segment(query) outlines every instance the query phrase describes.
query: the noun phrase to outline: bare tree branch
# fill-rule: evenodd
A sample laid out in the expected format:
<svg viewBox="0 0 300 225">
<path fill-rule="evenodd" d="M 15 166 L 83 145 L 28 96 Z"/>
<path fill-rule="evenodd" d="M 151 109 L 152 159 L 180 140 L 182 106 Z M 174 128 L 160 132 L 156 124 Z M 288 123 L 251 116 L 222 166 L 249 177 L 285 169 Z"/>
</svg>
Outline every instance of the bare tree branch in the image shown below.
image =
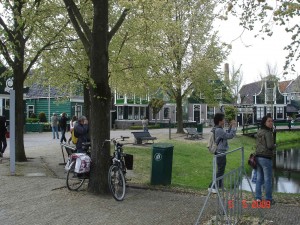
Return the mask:
<svg viewBox="0 0 300 225">
<path fill-rule="evenodd" d="M 84 21 L 81 14 L 79 10 L 73 1 L 74 0 L 64 0 L 65 5 L 69 16 L 74 28 L 76 31 L 76 32 L 83 44 L 88 57 L 90 57 L 90 50 L 91 46 L 90 46 L 92 35 L 91 31 Z"/>
<path fill-rule="evenodd" d="M 111 30 L 112 31 L 108 32 L 108 42 L 109 44 L 112 38 L 121 26 L 124 21 L 129 10 L 130 9 L 124 9 L 124 11 L 122 13 L 120 17 L 114 26 Z"/>
</svg>

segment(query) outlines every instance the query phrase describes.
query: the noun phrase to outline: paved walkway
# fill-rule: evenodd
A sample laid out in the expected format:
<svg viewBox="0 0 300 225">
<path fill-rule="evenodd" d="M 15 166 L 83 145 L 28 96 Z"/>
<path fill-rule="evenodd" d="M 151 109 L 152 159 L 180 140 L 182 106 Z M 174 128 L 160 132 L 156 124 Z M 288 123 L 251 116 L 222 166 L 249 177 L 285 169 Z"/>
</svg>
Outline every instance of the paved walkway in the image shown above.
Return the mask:
<svg viewBox="0 0 300 225">
<path fill-rule="evenodd" d="M 16 176 L 11 176 L 9 166 L 9 146 L 5 154 L 3 159 L 0 163 L 1 202 L 0 203 L 0 225 L 41 225 L 52 224 L 63 225 L 67 224 L 116 225 L 120 224 L 125 225 L 153 225 L 157 224 L 174 225 L 181 224 L 183 225 L 194 224 L 204 203 L 206 196 L 196 194 L 173 192 L 162 190 L 153 190 L 131 186 L 127 190 L 125 201 L 119 202 L 115 201 L 111 196 L 96 196 L 86 192 L 85 188 L 77 192 L 71 192 L 66 188 L 65 179 L 64 166 L 58 164 L 63 162 L 62 155 L 58 139 L 53 140 L 51 133 L 26 133 L 24 139 L 24 144 L 29 161 L 25 163 L 17 163 L 16 170 Z M 275 224 L 277 225 L 288 224 L 294 225 L 299 224 L 298 218 L 300 213 L 300 207 L 289 202 L 284 204 L 278 203 L 271 209 L 264 209 L 263 213 L 270 222 L 264 224 Z M 150 130 L 151 134 L 161 139 L 168 139 L 169 135 L 169 129 L 163 129 L 161 130 Z M 130 136 L 133 142 L 133 135 L 127 130 L 111 131 L 111 137 L 126 136 Z M 210 205 L 205 212 L 205 217 L 210 217 L 215 202 L 215 196 L 209 203 Z M 175 130 L 172 128 L 171 137 L 185 141 L 185 136 L 175 134 Z M 207 138 L 208 134 L 208 130 L 204 129 L 204 137 Z M 259 214 L 251 211 L 250 215 L 257 215 Z M 244 222 L 243 224 L 258 224 L 256 223 Z M 201 224 L 207 224 L 202 221 Z"/>
</svg>

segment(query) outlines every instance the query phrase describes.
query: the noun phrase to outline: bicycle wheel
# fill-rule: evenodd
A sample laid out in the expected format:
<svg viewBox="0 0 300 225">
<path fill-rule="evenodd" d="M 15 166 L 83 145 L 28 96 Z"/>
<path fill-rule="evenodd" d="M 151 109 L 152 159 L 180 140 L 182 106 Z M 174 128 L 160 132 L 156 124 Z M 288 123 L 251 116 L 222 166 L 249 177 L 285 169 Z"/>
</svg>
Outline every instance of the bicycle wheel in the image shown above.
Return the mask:
<svg viewBox="0 0 300 225">
<path fill-rule="evenodd" d="M 68 170 L 66 182 L 68 189 L 74 191 L 78 190 L 83 184 L 85 180 L 85 177 L 78 177 L 78 174 L 74 172 L 75 168 L 75 161 L 73 161 L 70 166 L 70 169 Z"/>
<path fill-rule="evenodd" d="M 113 196 L 117 201 L 121 201 L 124 199 L 125 195 L 126 184 L 125 183 L 125 179 L 124 175 L 122 171 L 118 166 L 114 165 L 113 165 L 109 167 L 108 180 L 109 188 Z"/>
</svg>

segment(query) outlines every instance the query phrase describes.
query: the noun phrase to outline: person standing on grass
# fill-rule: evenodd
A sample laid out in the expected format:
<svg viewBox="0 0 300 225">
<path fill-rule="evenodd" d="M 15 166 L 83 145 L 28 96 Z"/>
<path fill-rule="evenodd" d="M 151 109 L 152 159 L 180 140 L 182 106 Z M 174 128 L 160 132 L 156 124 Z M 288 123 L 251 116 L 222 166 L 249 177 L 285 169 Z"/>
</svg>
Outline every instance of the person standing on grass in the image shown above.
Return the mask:
<svg viewBox="0 0 300 225">
<path fill-rule="evenodd" d="M 148 130 L 148 120 L 145 116 L 142 121 L 142 124 L 144 132 L 147 132 Z"/>
<path fill-rule="evenodd" d="M 58 124 L 59 120 L 56 113 L 53 113 L 53 116 L 51 118 L 51 126 L 53 135 L 53 139 L 55 139 L 55 133 L 58 140 L 59 139 L 58 128 Z"/>
<path fill-rule="evenodd" d="M 0 116 L 0 144 L 1 142 L 0 149 L 0 157 L 3 157 L 3 153 L 4 153 L 7 146 L 6 135 L 7 130 L 6 125 L 6 118 L 4 116 Z"/>
<path fill-rule="evenodd" d="M 229 148 L 228 141 L 226 140 L 231 139 L 236 135 L 236 124 L 235 120 L 231 120 L 229 128 L 226 133 L 225 129 L 224 131 L 225 119 L 225 115 L 222 113 L 216 113 L 214 117 L 214 126 L 211 132 L 214 132 L 215 136 L 215 141 L 217 144 L 217 149 L 215 155 L 222 154 L 220 153 L 225 153 Z M 225 171 L 226 163 L 226 155 L 222 155 L 222 156 L 217 157 L 217 171 L 216 178 L 223 176 Z M 208 191 L 211 191 L 212 193 L 216 193 L 216 189 L 214 185 L 213 187 L 213 182 L 211 182 L 209 186 Z M 223 188 L 223 179 L 219 180 L 217 184 L 219 188 Z"/>
<path fill-rule="evenodd" d="M 271 116 L 267 115 L 262 118 L 261 123 L 261 129 L 259 129 L 257 133 L 256 150 L 257 171 L 256 190 L 255 188 L 256 196 L 256 200 L 261 202 L 262 198 L 262 186 L 264 183 L 266 197 L 265 200 L 270 202 L 271 206 L 276 203 L 272 197 L 272 161 L 273 153 L 276 147 L 274 140 L 273 129 L 273 120 Z"/>
</svg>

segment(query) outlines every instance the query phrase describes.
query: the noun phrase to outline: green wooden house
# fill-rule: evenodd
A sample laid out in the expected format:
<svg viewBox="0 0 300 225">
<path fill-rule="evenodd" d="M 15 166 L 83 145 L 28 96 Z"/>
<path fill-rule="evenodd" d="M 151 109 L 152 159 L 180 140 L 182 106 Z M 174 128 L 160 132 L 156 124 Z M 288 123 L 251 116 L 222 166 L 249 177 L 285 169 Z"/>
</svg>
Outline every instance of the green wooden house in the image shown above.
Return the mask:
<svg viewBox="0 0 300 225">
<path fill-rule="evenodd" d="M 64 112 L 65 112 L 70 119 L 74 115 L 78 117 L 84 114 L 84 102 L 82 96 L 72 96 L 67 94 L 63 94 L 59 92 L 54 88 L 50 86 L 46 87 L 46 88 L 38 84 L 34 84 L 34 85 L 30 87 L 28 92 L 25 97 L 26 103 L 26 118 L 34 117 L 33 116 L 34 113 L 37 117 L 41 112 L 45 113 L 47 121 L 50 122 L 51 116 L 55 113 L 59 115 Z"/>
</svg>

